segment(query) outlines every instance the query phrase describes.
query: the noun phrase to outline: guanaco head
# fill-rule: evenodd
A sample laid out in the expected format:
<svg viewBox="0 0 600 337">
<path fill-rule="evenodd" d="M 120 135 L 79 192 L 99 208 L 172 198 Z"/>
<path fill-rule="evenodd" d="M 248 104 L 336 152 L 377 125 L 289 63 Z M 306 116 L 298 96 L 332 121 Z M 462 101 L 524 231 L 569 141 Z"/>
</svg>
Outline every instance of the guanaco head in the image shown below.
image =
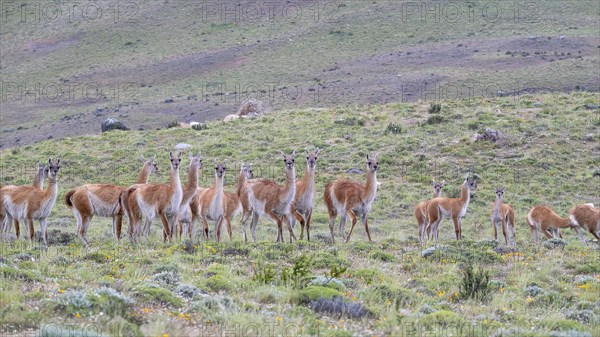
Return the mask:
<svg viewBox="0 0 600 337">
<path fill-rule="evenodd" d="M 41 165 L 41 164 L 38 160 L 37 165 L 37 176 L 41 178 L 41 180 L 43 180 L 47 177 L 49 172 L 49 168 L 48 165 Z"/>
<path fill-rule="evenodd" d="M 500 198 L 501 199 L 505 190 L 505 187 L 500 187 L 502 188 L 496 188 L 496 192 L 497 198 Z"/>
<path fill-rule="evenodd" d="M 149 159 L 145 159 L 145 158 L 142 154 L 141 158 L 145 168 L 149 169 L 151 174 L 159 171 L 158 168 L 156 161 L 156 156 L 153 156 L 153 157 Z"/>
<path fill-rule="evenodd" d="M 368 153 L 366 156 L 367 160 L 367 165 L 368 171 L 372 172 L 376 172 L 378 167 L 378 163 L 377 159 L 378 155 L 377 154 L 374 156 L 370 157 Z"/>
<path fill-rule="evenodd" d="M 215 171 L 216 177 L 220 178 L 219 179 L 223 178 L 224 175 L 226 170 L 225 164 L 221 163 L 215 166 Z"/>
<path fill-rule="evenodd" d="M 433 178 L 432 180 L 432 185 L 434 189 L 434 194 L 439 196 L 441 192 L 443 185 L 444 187 L 445 181 L 446 180 L 442 180 L 442 182 L 436 182 Z"/>
<path fill-rule="evenodd" d="M 291 155 L 287 155 L 282 152 L 281 153 L 284 159 L 284 163 L 287 170 L 290 170 L 294 168 L 295 154 L 295 150 L 294 150 Z"/>
<path fill-rule="evenodd" d="M 466 178 L 464 183 L 469 190 L 472 190 L 477 188 L 477 184 L 474 178 L 467 174 Z"/>
<path fill-rule="evenodd" d="M 199 170 L 202 168 L 202 163 L 201 152 L 199 151 L 197 156 L 194 156 L 192 152 L 189 152 L 190 167 L 193 167 L 191 166 L 196 165 L 198 171 Z"/>
<path fill-rule="evenodd" d="M 252 164 L 243 164 L 242 162 L 241 167 L 241 171 L 240 173 L 247 179 L 252 179 L 253 177 Z"/>
<path fill-rule="evenodd" d="M 171 153 L 170 151 L 170 156 L 171 166 L 173 170 L 178 170 L 181 160 L 181 153 L 180 151 L 177 155 L 173 155 L 172 151 Z"/>
<path fill-rule="evenodd" d="M 52 181 L 56 182 L 57 177 L 59 169 L 60 169 L 60 159 L 57 159 L 54 163 L 51 158 L 49 158 L 47 167 L 48 169 L 48 178 Z"/>
<path fill-rule="evenodd" d="M 319 150 L 317 147 L 314 153 L 310 153 L 307 148 L 307 151 L 306 149 L 307 159 L 307 165 L 310 169 L 314 169 L 316 167 L 318 156 Z"/>
</svg>

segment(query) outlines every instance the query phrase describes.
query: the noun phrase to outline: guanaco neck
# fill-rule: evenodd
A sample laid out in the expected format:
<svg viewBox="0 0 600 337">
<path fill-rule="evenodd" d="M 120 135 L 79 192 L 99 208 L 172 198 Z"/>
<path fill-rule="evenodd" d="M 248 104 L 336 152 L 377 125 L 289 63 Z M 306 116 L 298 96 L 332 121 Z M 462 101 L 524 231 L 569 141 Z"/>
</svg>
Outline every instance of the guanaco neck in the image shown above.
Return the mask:
<svg viewBox="0 0 600 337">
<path fill-rule="evenodd" d="M 220 209 L 223 202 L 224 186 L 223 181 L 224 175 L 223 177 L 219 177 L 217 173 L 215 173 L 215 181 L 213 187 L 215 191 L 213 202 L 215 203 L 214 205 Z"/>
<path fill-rule="evenodd" d="M 284 204 L 288 204 L 291 203 L 294 197 L 296 192 L 295 175 L 295 168 L 293 165 L 291 169 L 286 169 L 286 183 L 282 192 L 280 199 Z"/>
<path fill-rule="evenodd" d="M 170 173 L 170 185 L 172 194 L 170 195 L 174 196 L 177 192 L 182 193 L 182 187 L 181 182 L 179 176 L 179 170 L 177 169 L 171 168 Z"/>
<path fill-rule="evenodd" d="M 192 161 L 189 169 L 188 176 L 188 180 L 186 186 L 183 190 L 182 205 L 188 204 L 191 200 L 197 191 L 198 187 L 197 178 L 198 180 L 198 166 L 199 166 L 197 161 Z"/>
<path fill-rule="evenodd" d="M 145 164 L 142 169 L 139 173 L 136 180 L 136 184 L 145 184 L 148 182 L 152 167 L 152 165 L 150 164 Z"/>
<path fill-rule="evenodd" d="M 375 197 L 377 189 L 377 184 L 376 171 L 374 171 L 368 170 L 366 186 L 365 185 L 365 189 L 363 192 L 362 199 L 365 203 L 369 203 L 372 202 Z"/>
<path fill-rule="evenodd" d="M 32 185 L 34 187 L 35 187 L 39 189 L 43 189 L 44 173 L 44 168 L 40 168 L 34 177 L 34 179 Z"/>
<path fill-rule="evenodd" d="M 571 227 L 571 223 L 568 217 L 564 218 L 559 216 L 558 215 L 559 223 L 558 225 L 562 228 L 564 228 Z"/>
<path fill-rule="evenodd" d="M 48 185 L 44 191 L 44 195 L 43 196 L 45 200 L 55 200 L 57 196 L 58 192 L 58 181 L 56 177 L 54 178 L 48 177 L 49 183 L 48 181 Z"/>
<path fill-rule="evenodd" d="M 466 180 L 461 187 L 461 191 L 460 200 L 462 205 L 468 204 L 470 200 L 470 192 L 467 186 L 468 182 Z"/>
<path fill-rule="evenodd" d="M 315 173 L 314 169 L 307 165 L 307 167 L 303 176 L 298 182 L 298 185 L 303 187 L 304 189 L 303 193 L 312 193 L 314 189 L 314 173 Z"/>
<path fill-rule="evenodd" d="M 238 177 L 237 186 L 237 194 L 239 197 L 243 185 L 246 180 L 246 176 L 244 170 L 242 169 L 244 168 L 240 169 L 240 173 Z"/>
<path fill-rule="evenodd" d="M 494 205 L 494 212 L 496 213 L 500 213 L 501 211 L 502 199 L 498 194 Z"/>
</svg>

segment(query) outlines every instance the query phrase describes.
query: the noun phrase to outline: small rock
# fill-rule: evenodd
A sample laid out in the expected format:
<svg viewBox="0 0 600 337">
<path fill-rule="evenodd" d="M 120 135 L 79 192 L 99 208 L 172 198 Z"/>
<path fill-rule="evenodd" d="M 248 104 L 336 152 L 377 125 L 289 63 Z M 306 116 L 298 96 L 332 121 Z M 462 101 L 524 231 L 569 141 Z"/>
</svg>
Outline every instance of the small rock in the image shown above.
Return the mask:
<svg viewBox="0 0 600 337">
<path fill-rule="evenodd" d="M 421 257 L 426 258 L 434 254 L 436 247 L 429 247 L 421 252 Z"/>
<path fill-rule="evenodd" d="M 192 145 L 184 143 L 180 143 L 176 145 L 175 145 L 174 149 L 177 150 L 181 151 L 189 148 L 193 146 Z"/>
<path fill-rule="evenodd" d="M 536 102 L 531 105 L 534 107 L 543 107 L 543 103 L 537 102 Z"/>
<path fill-rule="evenodd" d="M 533 35 L 528 38 L 531 40 L 536 40 L 537 38 L 537 36 Z"/>
<path fill-rule="evenodd" d="M 420 255 L 424 258 L 426 258 L 433 255 L 437 253 L 441 253 L 442 252 L 447 251 L 447 246 L 434 246 L 423 250 Z"/>
<path fill-rule="evenodd" d="M 564 40 L 567 38 L 564 36 L 559 36 L 559 40 Z"/>
<path fill-rule="evenodd" d="M 109 118 L 102 122 L 101 126 L 101 130 L 103 133 L 108 131 L 115 130 L 126 130 L 124 131 L 130 130 L 130 129 L 126 127 L 123 123 L 114 118 Z"/>
<path fill-rule="evenodd" d="M 503 91 L 497 91 L 497 96 L 502 97 L 504 97 L 508 95 Z"/>
<path fill-rule="evenodd" d="M 164 103 L 174 103 L 174 99 L 172 98 L 168 98 L 164 100 Z"/>
<path fill-rule="evenodd" d="M 589 134 L 585 135 L 582 139 L 584 141 L 593 141 L 594 139 L 594 134 Z"/>
<path fill-rule="evenodd" d="M 357 174 L 364 174 L 364 172 L 358 169 L 354 168 L 351 168 L 345 171 L 346 173 Z"/>
</svg>

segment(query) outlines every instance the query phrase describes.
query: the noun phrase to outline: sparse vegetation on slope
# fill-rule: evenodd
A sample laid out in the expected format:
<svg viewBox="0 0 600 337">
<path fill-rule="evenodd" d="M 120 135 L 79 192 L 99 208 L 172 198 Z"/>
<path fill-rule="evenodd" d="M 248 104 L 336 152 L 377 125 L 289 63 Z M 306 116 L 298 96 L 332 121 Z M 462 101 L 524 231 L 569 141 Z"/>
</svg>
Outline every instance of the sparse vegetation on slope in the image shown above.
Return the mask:
<svg viewBox="0 0 600 337">
<path fill-rule="evenodd" d="M 200 239 L 162 244 L 161 228 L 155 222 L 150 237 L 136 245 L 113 241 L 111 219 L 94 217 L 88 233 L 89 247 L 85 247 L 75 235 L 76 221 L 63 203 L 57 202 L 49 219 L 49 249 L 45 250 L 24 240 L 0 243 L 1 330 L 12 334 L 33 330 L 50 335 L 61 335 L 56 329 L 99 332 L 104 335 L 192 336 L 208 329 L 242 335 L 260 329 L 264 334 L 343 335 L 399 335 L 422 331 L 434 336 L 457 335 L 494 336 L 519 335 L 594 336 L 600 333 L 600 247 L 586 232 L 587 245 L 580 242 L 573 231 L 563 231 L 565 245 L 534 245 L 524 217 L 532 205 L 547 204 L 563 216 L 576 203 L 600 203 L 600 158 L 599 113 L 598 94 L 577 93 L 442 101 L 440 124 L 427 124 L 429 105 L 421 102 L 277 112 L 251 120 L 207 123 L 206 130 L 178 129 L 147 131 L 114 131 L 99 135 L 52 140 L 0 151 L 1 184 L 30 184 L 36 161 L 61 156 L 59 201 L 70 188 L 86 183 L 132 184 L 139 169 L 139 157 L 157 155 L 159 172 L 149 180 L 166 182 L 171 147 L 182 142 L 193 145 L 190 151 L 202 151 L 204 167 L 200 175 L 199 186 L 209 187 L 213 180 L 213 164 L 228 159 L 231 166 L 252 162 L 255 176 L 283 181 L 280 153 L 320 147 L 315 177 L 316 191 L 310 241 L 276 244 L 277 227 L 268 220 L 258 225 L 258 243 L 242 244 L 239 216 L 234 219 L 233 243 L 226 238 L 220 243 Z M 362 228 L 356 228 L 350 242 L 331 244 L 322 193 L 325 183 L 345 175 L 364 182 L 364 175 L 344 173 L 351 168 L 364 170 L 366 153 L 379 151 L 378 192 L 368 219 L 374 244 L 369 244 Z M 463 240 L 456 241 L 450 220 L 440 224 L 440 245 L 423 258 L 412 207 L 431 195 L 431 179 L 445 180 L 444 196 L 457 197 L 467 169 L 479 178 L 462 229 Z M 489 212 L 498 186 L 505 186 L 504 200 L 515 208 L 516 217 L 516 248 L 494 242 Z M 506 144 L 470 141 L 472 134 L 488 127 L 505 132 L 509 138 Z M 233 167 L 226 172 L 225 189 L 232 191 L 239 169 Z M 466 276 L 460 272 L 469 263 L 486 269 Z M 389 132 L 389 124 L 401 127 L 401 133 Z M 363 121 L 359 123 L 337 123 L 339 119 Z M 305 169 L 298 159 L 297 171 Z"/>
</svg>

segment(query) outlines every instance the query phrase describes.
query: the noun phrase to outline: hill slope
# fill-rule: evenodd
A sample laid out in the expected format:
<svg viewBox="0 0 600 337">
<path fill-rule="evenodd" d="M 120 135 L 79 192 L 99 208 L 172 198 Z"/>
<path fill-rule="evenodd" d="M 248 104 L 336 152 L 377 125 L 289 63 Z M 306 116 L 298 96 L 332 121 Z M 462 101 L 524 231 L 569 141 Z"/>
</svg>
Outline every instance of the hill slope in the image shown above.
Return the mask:
<svg viewBox="0 0 600 337">
<path fill-rule="evenodd" d="M 465 3 L 442 1 L 419 2 L 377 1 L 326 2 L 320 1 L 277 2 L 201 1 L 157 1 L 81 4 L 57 2 L 6 2 L 0 32 L 2 84 L 1 147 L 12 147 L 46 139 L 99 132 L 100 122 L 108 117 L 119 117 L 132 129 L 164 127 L 170 121 L 214 120 L 235 111 L 241 101 L 249 96 L 261 99 L 273 110 L 378 103 L 478 96 L 494 97 L 499 91 L 507 94 L 581 90 L 600 91 L 599 21 L 600 9 L 597 1 L 541 1 L 525 3 L 479 0 Z"/>
<path fill-rule="evenodd" d="M 47 141 L 0 152 L 1 184 L 29 184 L 34 161 L 61 156 L 59 198 L 49 222 L 52 246 L 46 252 L 29 247 L 22 239 L 17 244 L 1 243 L 3 276 L 0 313 L 8 331 L 39 328 L 39 322 L 55 323 L 63 329 L 77 327 L 109 333 L 113 328 L 145 335 L 196 335 L 200 329 L 226 329 L 242 335 L 243 329 L 272 327 L 277 335 L 292 330 L 314 335 L 397 335 L 414 328 L 443 336 L 443 331 L 460 336 L 466 327 L 474 327 L 474 336 L 489 336 L 495 333 L 530 335 L 566 334 L 570 329 L 599 334 L 600 253 L 597 243 L 581 244 L 570 230 L 563 233 L 568 244 L 563 250 L 534 246 L 523 217 L 534 204 L 548 204 L 562 216 L 576 203 L 600 203 L 599 94 L 577 93 L 443 101 L 440 113 L 428 113 L 429 105 L 414 103 L 294 110 L 272 113 L 258 119 L 208 123 L 207 130 L 176 129 L 120 132 Z M 166 181 L 168 150 L 182 141 L 203 152 L 204 162 L 200 186 L 211 184 L 213 163 L 228 159 L 227 189 L 231 190 L 239 162 L 253 162 L 255 175 L 283 181 L 279 152 L 317 147 L 321 149 L 316 177 L 317 187 L 311 242 L 275 245 L 275 224 L 262 220 L 258 227 L 259 243 L 242 244 L 238 217 L 234 221 L 234 242 L 215 243 L 197 238 L 190 242 L 162 244 L 157 226 L 148 241 L 137 246 L 113 243 L 109 220 L 94 218 L 90 232 L 91 246 L 85 249 L 76 237 L 74 220 L 61 201 L 68 188 L 90 182 L 130 184 L 140 166 L 139 155 L 157 155 L 161 172 L 150 181 Z M 325 183 L 344 175 L 361 181 L 365 176 L 343 173 L 352 167 L 363 170 L 365 153 L 379 152 L 379 191 L 369 218 L 374 244 L 367 244 L 363 228 L 356 228 L 351 243 L 328 244 L 328 226 L 321 195 Z M 441 224 L 441 252 L 427 259 L 421 258 L 412 206 L 431 195 L 430 178 L 447 181 L 442 194 L 455 196 L 467 169 L 480 178 L 463 225 L 464 241 L 456 242 L 448 219 Z M 497 185 L 506 186 L 505 201 L 513 205 L 517 214 L 517 250 L 498 247 L 493 243 L 489 212 Z M 486 304 L 467 298 L 460 286 L 464 269 L 468 261 L 491 272 L 491 292 Z M 473 133 L 488 127 L 501 130 L 509 136 L 507 145 L 469 141 Z M 348 303 L 361 304 L 370 314 L 361 318 L 350 318 L 367 312 L 353 306 L 340 318 L 341 302 L 310 302 L 315 299 L 337 295 Z M 305 169 L 301 154 L 296 162 L 299 177 Z M 309 285 L 310 275 L 322 277 Z M 340 273 L 333 266 L 349 268 Z"/>
</svg>

